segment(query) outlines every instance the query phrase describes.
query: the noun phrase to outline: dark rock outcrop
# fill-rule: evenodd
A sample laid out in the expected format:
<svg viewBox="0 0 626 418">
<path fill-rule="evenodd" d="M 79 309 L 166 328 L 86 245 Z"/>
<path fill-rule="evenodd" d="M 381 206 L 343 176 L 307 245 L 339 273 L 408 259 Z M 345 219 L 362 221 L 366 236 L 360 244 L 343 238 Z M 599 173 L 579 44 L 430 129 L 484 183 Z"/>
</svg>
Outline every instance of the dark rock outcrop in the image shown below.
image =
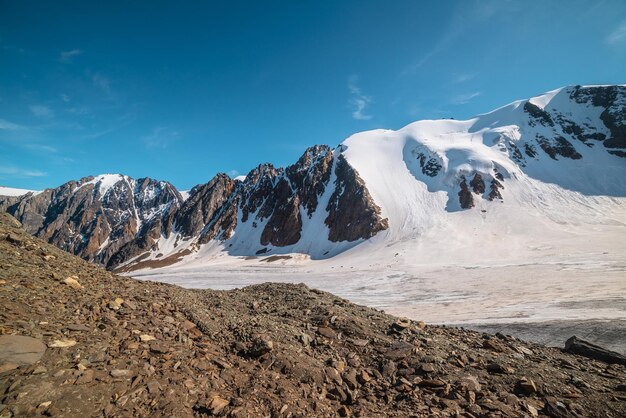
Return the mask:
<svg viewBox="0 0 626 418">
<path fill-rule="evenodd" d="M 465 177 L 463 176 L 460 183 L 460 190 L 458 193 L 460 205 L 462 209 L 469 209 L 474 207 L 474 200 L 471 192 L 467 184 Z"/>
<path fill-rule="evenodd" d="M 352 241 L 370 238 L 379 232 L 388 228 L 388 220 L 380 217 L 381 209 L 373 200 L 364 183 L 354 168 L 351 167 L 343 156 L 338 155 L 335 170 L 336 178 L 334 191 L 330 198 L 327 208 L 328 216 L 325 221 L 329 229 L 329 240 L 334 242 L 343 241 Z"/>
</svg>

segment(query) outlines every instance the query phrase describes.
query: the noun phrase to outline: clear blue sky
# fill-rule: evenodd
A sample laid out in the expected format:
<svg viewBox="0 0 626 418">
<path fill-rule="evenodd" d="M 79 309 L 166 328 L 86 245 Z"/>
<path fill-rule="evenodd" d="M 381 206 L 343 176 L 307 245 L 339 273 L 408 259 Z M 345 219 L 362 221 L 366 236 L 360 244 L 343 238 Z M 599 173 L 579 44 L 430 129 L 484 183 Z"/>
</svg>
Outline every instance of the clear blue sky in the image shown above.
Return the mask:
<svg viewBox="0 0 626 418">
<path fill-rule="evenodd" d="M 207 181 L 218 172 L 245 174 L 261 161 L 283 166 L 295 161 L 308 145 L 319 144 L 336 145 L 352 133 L 375 128 L 397 129 L 417 119 L 451 117 L 464 118 L 565 85 L 626 83 L 626 0 L 431 1 L 360 0 L 322 1 L 58 1 L 0 0 L 0 185 L 37 189 L 56 186 L 70 179 L 101 173 L 123 173 L 135 177 L 149 176 L 170 181 L 182 190 Z"/>
</svg>

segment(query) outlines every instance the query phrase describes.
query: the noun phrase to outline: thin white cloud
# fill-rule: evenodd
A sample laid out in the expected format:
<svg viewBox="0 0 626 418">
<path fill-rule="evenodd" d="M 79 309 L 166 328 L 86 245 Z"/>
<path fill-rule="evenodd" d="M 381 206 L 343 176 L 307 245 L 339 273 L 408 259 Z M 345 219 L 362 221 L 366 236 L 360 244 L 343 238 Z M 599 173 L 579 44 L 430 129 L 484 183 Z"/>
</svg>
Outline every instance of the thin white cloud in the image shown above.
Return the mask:
<svg viewBox="0 0 626 418">
<path fill-rule="evenodd" d="M 8 121 L 4 119 L 0 119 L 0 130 L 18 130 L 23 129 L 23 127 L 17 124 Z"/>
<path fill-rule="evenodd" d="M 63 94 L 60 95 L 61 100 L 66 103 L 70 101 L 70 99 L 68 95 L 63 93 Z"/>
<path fill-rule="evenodd" d="M 7 178 L 26 178 L 39 177 L 46 176 L 48 173 L 36 170 L 24 169 L 12 166 L 0 166 L 0 178 L 6 179 Z"/>
<path fill-rule="evenodd" d="M 606 40 L 608 44 L 613 45 L 626 41 L 626 20 L 623 20 L 609 35 Z"/>
<path fill-rule="evenodd" d="M 364 113 L 364 112 L 368 106 L 372 101 L 371 97 L 367 96 L 362 93 L 358 83 L 359 78 L 356 74 L 349 77 L 348 85 L 348 89 L 351 96 L 349 100 L 350 105 L 353 107 L 352 115 L 353 119 L 358 120 L 368 120 L 372 118 L 372 115 L 368 115 Z"/>
<path fill-rule="evenodd" d="M 36 144 L 25 144 L 24 147 L 31 150 L 40 152 L 49 153 L 58 153 L 58 150 L 54 147 L 48 145 Z"/>
<path fill-rule="evenodd" d="M 180 134 L 176 131 L 174 131 L 164 127 L 156 127 L 152 132 L 152 133 L 142 138 L 142 140 L 145 146 L 152 149 L 157 148 L 164 149 L 168 147 L 172 143 L 180 139 Z"/>
<path fill-rule="evenodd" d="M 232 169 L 234 170 L 230 170 L 227 174 L 231 177 L 234 178 L 239 176 L 240 173 L 236 169 Z"/>
<path fill-rule="evenodd" d="M 471 92 L 473 93 L 469 93 L 461 94 L 456 96 L 451 99 L 451 103 L 459 105 L 468 103 L 475 98 L 481 95 L 483 93 L 479 92 Z"/>
<path fill-rule="evenodd" d="M 469 73 L 462 73 L 464 74 L 459 74 L 455 76 L 454 81 L 456 83 L 463 83 L 473 79 L 475 76 L 475 74 Z"/>
<path fill-rule="evenodd" d="M 94 86 L 98 87 L 105 91 L 106 93 L 110 93 L 111 92 L 110 85 L 110 80 L 106 77 L 102 75 L 97 73 L 97 74 L 93 75 L 92 80 Z"/>
<path fill-rule="evenodd" d="M 33 105 L 29 107 L 30 110 L 33 115 L 39 118 L 48 119 L 54 117 L 54 113 L 53 110 L 46 106 L 40 105 Z"/>
<path fill-rule="evenodd" d="M 71 49 L 73 50 L 66 51 L 62 51 L 60 54 L 59 60 L 64 63 L 69 63 L 72 61 L 73 57 L 80 55 L 84 52 L 83 51 L 79 49 Z"/>
</svg>

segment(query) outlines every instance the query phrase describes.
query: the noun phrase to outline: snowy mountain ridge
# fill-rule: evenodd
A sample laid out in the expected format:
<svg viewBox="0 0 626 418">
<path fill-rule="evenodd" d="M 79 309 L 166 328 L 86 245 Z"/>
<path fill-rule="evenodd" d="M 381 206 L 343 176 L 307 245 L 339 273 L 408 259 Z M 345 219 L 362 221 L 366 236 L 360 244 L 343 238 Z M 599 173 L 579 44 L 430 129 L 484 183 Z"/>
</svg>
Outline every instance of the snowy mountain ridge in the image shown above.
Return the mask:
<svg viewBox="0 0 626 418">
<path fill-rule="evenodd" d="M 408 240 L 425 243 L 444 235 L 463 232 L 464 224 L 479 222 L 495 231 L 515 228 L 515 223 L 527 225 L 511 235 L 530 233 L 537 219 L 549 219 L 557 225 L 586 222 L 614 222 L 612 210 L 624 207 L 626 194 L 626 85 L 613 86 L 574 86 L 558 89 L 530 99 L 517 101 L 469 120 L 426 120 L 414 122 L 399 130 L 376 130 L 353 134 L 336 148 L 317 146 L 309 148 L 296 163 L 284 169 L 262 163 L 242 179 L 219 174 L 208 183 L 196 186 L 184 197 L 171 184 L 148 179 L 135 180 L 123 175 L 100 175 L 32 195 L 0 199 L 0 206 L 18 217 L 31 232 L 84 257 L 116 268 L 153 268 L 219 258 L 225 254 L 245 257 L 300 253 L 319 260 L 340 254 Z"/>
</svg>

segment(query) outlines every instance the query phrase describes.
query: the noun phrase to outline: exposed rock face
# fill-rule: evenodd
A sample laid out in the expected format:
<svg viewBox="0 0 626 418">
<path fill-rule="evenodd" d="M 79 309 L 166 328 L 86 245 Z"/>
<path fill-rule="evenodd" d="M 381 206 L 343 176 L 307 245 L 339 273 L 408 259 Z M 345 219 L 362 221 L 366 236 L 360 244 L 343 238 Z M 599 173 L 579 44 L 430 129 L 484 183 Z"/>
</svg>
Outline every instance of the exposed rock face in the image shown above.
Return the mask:
<svg viewBox="0 0 626 418">
<path fill-rule="evenodd" d="M 364 238 L 370 238 L 378 232 L 388 228 L 388 220 L 380 218 L 381 209 L 375 203 L 367 190 L 363 181 L 358 174 L 348 163 L 343 156 L 339 155 L 337 159 L 335 189 L 327 206 L 328 216 L 325 222 L 329 229 L 329 239 L 334 242 L 341 241 L 353 241 Z"/>
<path fill-rule="evenodd" d="M 613 85 L 615 86 L 601 86 L 585 87 L 577 86 L 570 88 L 569 98 L 576 103 L 603 109 L 600 115 L 600 121 L 605 126 L 596 126 L 589 124 L 587 120 L 571 120 L 571 114 L 549 107 L 543 109 L 529 101 L 525 102 L 523 109 L 529 116 L 528 124 L 532 127 L 542 126 L 553 132 L 550 136 L 537 135 L 534 142 L 547 154 L 553 159 L 563 158 L 578 159 L 583 158 L 573 145 L 573 141 L 577 141 L 589 147 L 601 143 L 610 154 L 622 157 L 626 157 L 626 125 L 626 86 Z M 507 146 L 515 160 L 520 162 L 524 167 L 525 161 L 515 144 L 511 143 Z M 526 157 L 536 158 L 535 144 L 526 142 L 524 145 Z"/>
<path fill-rule="evenodd" d="M 618 148 L 622 149 L 626 148 L 626 86 L 614 86 L 584 87 L 576 86 L 570 95 L 572 99 L 579 103 L 591 103 L 593 106 L 606 108 L 601 114 L 600 118 L 610 132 L 610 137 L 608 138 L 603 134 L 597 134 L 589 139 L 602 140 L 606 148 Z"/>
<path fill-rule="evenodd" d="M 503 189 L 505 187 L 495 178 L 491 180 L 490 189 L 490 191 L 488 197 L 489 200 L 492 201 L 496 199 L 502 200 L 503 199 L 499 189 Z"/>
<path fill-rule="evenodd" d="M 218 223 L 218 218 L 223 214 L 223 210 L 230 199 L 236 187 L 236 182 L 225 174 L 218 174 L 208 183 L 203 185 L 199 185 L 192 189 L 190 196 L 184 203 L 176 215 L 176 225 L 178 230 L 184 238 L 190 238 L 198 235 L 202 236 L 208 233 L 212 226 Z"/>
<path fill-rule="evenodd" d="M 485 183 L 480 173 L 476 173 L 473 178 L 470 182 L 470 186 L 471 186 L 474 193 L 479 194 L 483 194 L 485 191 Z"/>
<path fill-rule="evenodd" d="M 293 192 L 287 180 L 282 178 L 277 184 L 273 191 L 273 199 L 267 200 L 268 204 L 265 206 L 271 215 L 261 235 L 261 245 L 272 245 L 280 247 L 295 244 L 301 237 L 302 220 L 300 214 L 300 200 L 297 194 Z"/>
<path fill-rule="evenodd" d="M 7 211 L 17 217 L 29 232 L 63 249 L 91 261 L 106 264 L 110 258 L 129 242 L 138 238 L 144 241 L 152 236 L 170 233 L 172 228 L 172 215 L 182 202 L 182 197 L 171 184 L 146 178 L 137 180 L 118 175 L 105 175 L 97 177 L 87 177 L 77 181 L 71 181 L 55 189 L 48 189 L 34 196 L 29 194 L 7 208 Z"/>
<path fill-rule="evenodd" d="M 471 192 L 467 184 L 465 177 L 462 177 L 460 184 L 460 190 L 458 194 L 459 198 L 460 205 L 462 209 L 469 209 L 474 207 L 474 200 Z"/>
</svg>

